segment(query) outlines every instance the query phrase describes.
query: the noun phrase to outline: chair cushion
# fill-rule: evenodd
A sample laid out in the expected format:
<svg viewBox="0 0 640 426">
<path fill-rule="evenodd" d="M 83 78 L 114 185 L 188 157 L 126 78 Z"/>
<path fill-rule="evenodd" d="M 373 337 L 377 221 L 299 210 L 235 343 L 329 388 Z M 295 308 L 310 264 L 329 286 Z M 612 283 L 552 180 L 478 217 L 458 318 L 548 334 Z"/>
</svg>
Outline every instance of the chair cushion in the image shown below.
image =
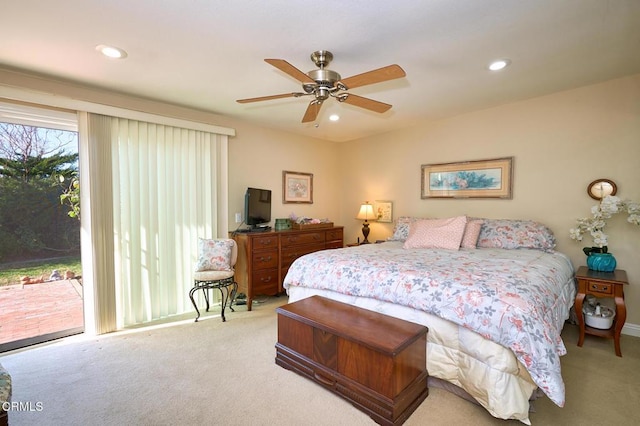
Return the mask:
<svg viewBox="0 0 640 426">
<path fill-rule="evenodd" d="M 199 281 L 213 281 L 220 280 L 232 277 L 234 274 L 234 270 L 230 271 L 200 271 L 194 273 L 194 280 Z"/>
<path fill-rule="evenodd" d="M 198 243 L 199 247 L 199 258 L 196 267 L 196 271 L 233 271 L 233 266 L 235 263 L 235 257 L 237 257 L 237 248 L 234 240 L 230 239 L 206 239 L 200 238 Z M 234 256 L 234 249 L 235 249 L 236 256 Z"/>
</svg>

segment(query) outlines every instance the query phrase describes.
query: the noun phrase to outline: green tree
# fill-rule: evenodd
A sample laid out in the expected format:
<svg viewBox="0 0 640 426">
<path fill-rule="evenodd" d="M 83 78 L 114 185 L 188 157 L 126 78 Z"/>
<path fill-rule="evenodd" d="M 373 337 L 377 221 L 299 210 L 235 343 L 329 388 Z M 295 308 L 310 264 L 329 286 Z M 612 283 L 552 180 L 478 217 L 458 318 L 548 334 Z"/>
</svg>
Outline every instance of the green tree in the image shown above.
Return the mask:
<svg viewBox="0 0 640 426">
<path fill-rule="evenodd" d="M 5 123 L 0 123 L 0 261 L 12 260 L 73 253 L 79 250 L 80 233 L 78 222 L 69 217 L 60 201 L 65 189 L 61 187 L 58 179 L 62 176 L 71 179 L 77 175 L 78 154 L 65 153 L 64 148 L 77 140 L 77 134 L 73 132 L 48 129 Z"/>
<path fill-rule="evenodd" d="M 34 178 L 45 179 L 58 175 L 66 177 L 71 177 L 76 169 L 69 169 L 69 164 L 73 164 L 77 162 L 78 158 L 78 154 L 69 154 L 61 153 L 59 154 L 53 154 L 48 157 L 24 157 L 19 160 L 0 158 L 0 175 L 9 178 L 17 178 L 26 181 Z"/>
<path fill-rule="evenodd" d="M 77 172 L 73 172 L 69 179 L 66 179 L 62 174 L 59 178 L 60 183 L 64 185 L 66 180 L 70 181 L 69 182 L 68 186 L 64 187 L 63 193 L 60 196 L 60 201 L 62 205 L 67 205 L 70 210 L 68 212 L 68 216 L 80 220 L 80 184 Z"/>
</svg>

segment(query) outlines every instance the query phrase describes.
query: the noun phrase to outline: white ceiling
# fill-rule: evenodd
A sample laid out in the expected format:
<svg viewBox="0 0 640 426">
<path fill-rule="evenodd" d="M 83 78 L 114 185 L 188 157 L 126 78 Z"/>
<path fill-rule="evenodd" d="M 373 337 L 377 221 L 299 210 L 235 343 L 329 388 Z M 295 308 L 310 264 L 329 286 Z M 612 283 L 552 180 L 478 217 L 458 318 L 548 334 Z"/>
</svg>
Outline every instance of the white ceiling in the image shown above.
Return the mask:
<svg viewBox="0 0 640 426">
<path fill-rule="evenodd" d="M 221 114 L 266 126 L 333 141 L 342 141 L 378 134 L 432 120 L 634 74 L 640 72 L 640 0 L 233 0 L 52 0 L 3 1 L 0 16 L 0 66 L 20 69 Z M 305 72 L 316 68 L 309 57 L 314 50 L 330 50 L 335 56 L 329 68 L 346 77 L 396 63 L 408 73 L 405 78 L 353 89 L 353 93 L 394 105 L 390 111 L 380 114 L 328 99 L 315 123 L 300 123 L 310 98 L 291 98 L 248 104 L 235 103 L 238 99 L 301 91 L 300 83 L 262 60 L 266 58 L 283 59 Z M 109 60 L 96 52 L 95 45 L 112 44 L 129 52 L 125 60 Z M 502 72 L 490 73 L 485 66 L 495 58 L 509 58 L 513 64 Z M 327 120 L 331 112 L 343 117 L 336 123 Z"/>
</svg>

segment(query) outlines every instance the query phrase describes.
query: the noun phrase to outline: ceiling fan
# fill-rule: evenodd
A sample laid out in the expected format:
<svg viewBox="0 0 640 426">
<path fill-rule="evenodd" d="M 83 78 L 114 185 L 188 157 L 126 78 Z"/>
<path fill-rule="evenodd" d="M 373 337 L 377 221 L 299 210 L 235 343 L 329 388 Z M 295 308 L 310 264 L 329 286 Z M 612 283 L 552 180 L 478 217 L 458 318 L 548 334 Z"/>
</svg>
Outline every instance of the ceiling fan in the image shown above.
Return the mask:
<svg viewBox="0 0 640 426">
<path fill-rule="evenodd" d="M 237 100 L 238 103 L 248 103 L 292 97 L 310 96 L 314 97 L 309 104 L 302 120 L 303 123 L 312 122 L 317 118 L 322 104 L 328 97 L 333 97 L 342 102 L 376 112 L 383 113 L 390 109 L 392 105 L 370 99 L 347 92 L 349 89 L 382 82 L 407 76 L 405 72 L 400 66 L 395 64 L 353 76 L 344 79 L 336 72 L 326 68 L 333 59 L 333 54 L 325 49 L 314 52 L 310 55 L 311 59 L 319 69 L 310 71 L 306 74 L 284 60 L 280 59 L 265 59 L 266 62 L 284 72 L 302 83 L 303 92 L 297 92 Z"/>
</svg>

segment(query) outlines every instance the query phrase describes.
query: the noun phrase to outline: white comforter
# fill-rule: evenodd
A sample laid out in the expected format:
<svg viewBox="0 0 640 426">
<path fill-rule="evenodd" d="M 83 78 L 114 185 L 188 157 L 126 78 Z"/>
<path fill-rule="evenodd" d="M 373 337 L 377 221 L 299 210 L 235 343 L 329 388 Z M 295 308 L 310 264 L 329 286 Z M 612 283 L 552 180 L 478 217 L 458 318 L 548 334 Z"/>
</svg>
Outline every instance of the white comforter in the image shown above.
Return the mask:
<svg viewBox="0 0 640 426">
<path fill-rule="evenodd" d="M 429 326 L 427 365 L 429 374 L 458 385 L 470 394 L 493 415 L 500 418 L 516 418 L 528 424 L 528 400 L 537 385 L 558 405 L 564 406 L 564 386 L 561 375 L 559 357 L 567 352 L 559 335 L 575 298 L 572 266 L 568 258 L 560 253 L 525 249 L 479 249 L 454 251 L 426 249 L 403 250 L 401 242 L 386 243 L 318 252 L 299 258 L 290 268 L 284 283 L 292 302 L 314 294 L 321 295 Z"/>
</svg>

